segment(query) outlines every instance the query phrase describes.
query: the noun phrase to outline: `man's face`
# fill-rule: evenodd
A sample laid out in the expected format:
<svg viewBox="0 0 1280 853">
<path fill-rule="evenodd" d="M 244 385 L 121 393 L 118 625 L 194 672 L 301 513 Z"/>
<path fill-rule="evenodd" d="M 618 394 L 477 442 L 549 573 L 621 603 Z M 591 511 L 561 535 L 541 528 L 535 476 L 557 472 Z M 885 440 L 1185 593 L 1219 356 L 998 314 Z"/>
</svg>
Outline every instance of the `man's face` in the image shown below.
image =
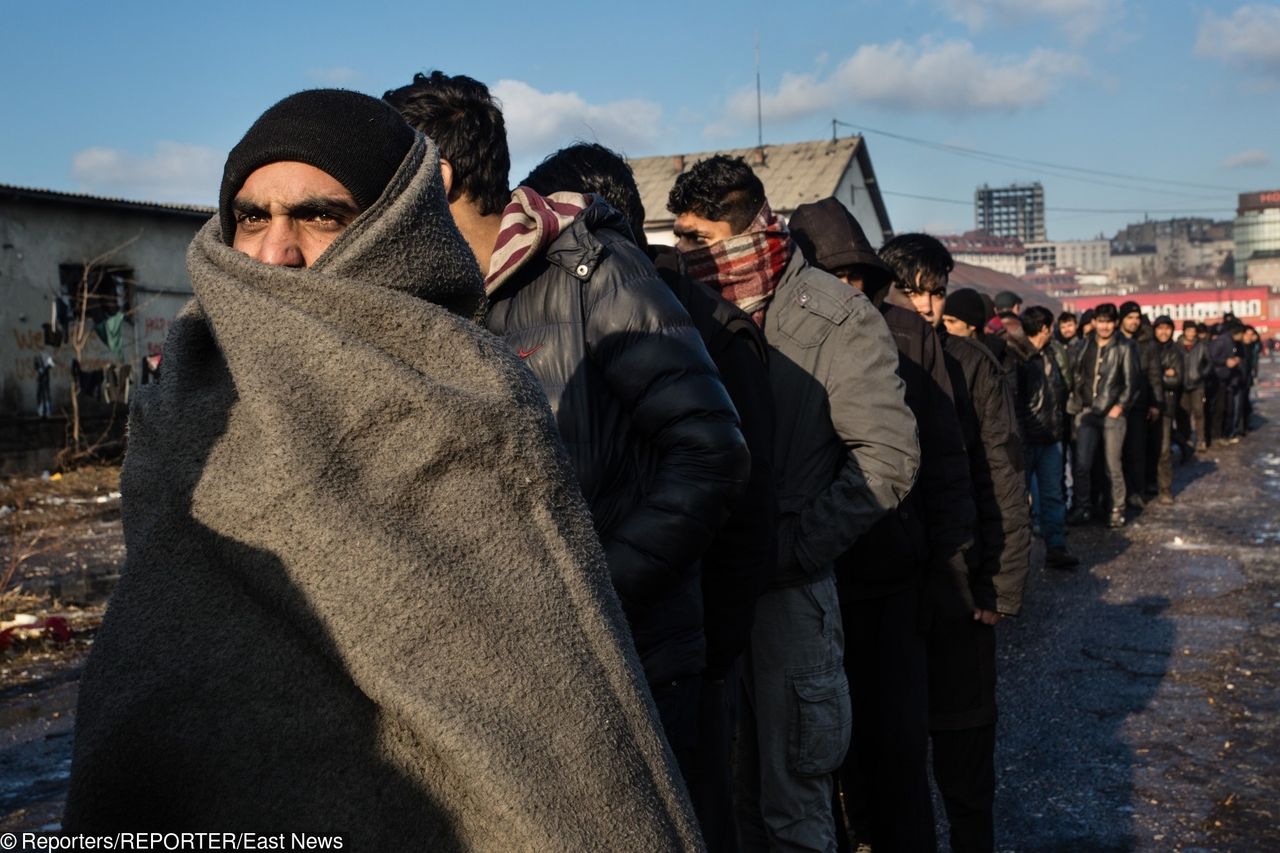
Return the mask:
<svg viewBox="0 0 1280 853">
<path fill-rule="evenodd" d="M 1161 343 L 1168 343 L 1172 338 L 1173 332 L 1173 328 L 1165 324 L 1154 326 L 1154 334 L 1156 339 Z"/>
<path fill-rule="evenodd" d="M 1066 320 L 1059 323 L 1059 331 L 1062 337 L 1066 339 L 1074 338 L 1077 328 L 1077 322 L 1074 320 Z"/>
<path fill-rule="evenodd" d="M 236 226 L 232 247 L 264 263 L 292 267 L 310 267 L 361 211 L 350 192 L 331 175 L 311 165 L 293 161 L 280 161 L 261 167 L 250 174 L 234 198 L 233 204 Z"/>
<path fill-rule="evenodd" d="M 1141 324 L 1141 314 L 1138 312 L 1132 312 L 1124 316 L 1121 322 L 1121 327 L 1125 334 L 1132 336 L 1136 334 Z"/>
<path fill-rule="evenodd" d="M 682 253 L 709 246 L 735 235 L 731 225 L 727 221 L 707 219 L 686 211 L 676 218 L 673 229 L 676 240 L 676 250 Z"/>
<path fill-rule="evenodd" d="M 1093 323 L 1095 336 L 1100 341 L 1106 341 L 1112 338 L 1116 330 L 1116 323 L 1113 318 L 1107 317 L 1095 316 Z"/>
<path fill-rule="evenodd" d="M 1197 340 L 1198 332 L 1198 328 L 1194 326 L 1189 326 L 1184 328 L 1182 338 L 1188 343 L 1193 343 Z"/>
<path fill-rule="evenodd" d="M 956 337 L 969 337 L 973 336 L 976 330 L 973 326 L 951 315 L 942 315 L 942 322 L 949 334 Z"/>
<path fill-rule="evenodd" d="M 1243 342 L 1251 345 L 1257 341 L 1259 337 L 1255 331 L 1251 330 L 1246 330 L 1243 335 Z"/>
<path fill-rule="evenodd" d="M 931 325 L 936 327 L 942 325 L 942 312 L 946 297 L 946 291 L 948 279 L 944 278 L 939 282 L 923 283 L 921 272 L 917 272 L 914 286 L 904 289 L 917 313 Z"/>
<path fill-rule="evenodd" d="M 1051 327 L 1046 326 L 1034 335 L 1028 336 L 1028 339 L 1037 350 L 1042 350 L 1049 344 L 1052 339 L 1052 332 Z"/>
</svg>

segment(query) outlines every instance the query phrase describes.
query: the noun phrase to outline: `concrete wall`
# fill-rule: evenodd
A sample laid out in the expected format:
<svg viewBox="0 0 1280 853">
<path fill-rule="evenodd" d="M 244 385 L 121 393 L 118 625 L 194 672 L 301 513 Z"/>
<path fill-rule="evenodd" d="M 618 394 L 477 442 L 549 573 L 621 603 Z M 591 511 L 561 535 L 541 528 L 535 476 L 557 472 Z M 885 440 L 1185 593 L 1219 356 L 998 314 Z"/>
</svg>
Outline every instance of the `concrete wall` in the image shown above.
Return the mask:
<svg viewBox="0 0 1280 853">
<path fill-rule="evenodd" d="M 52 395 L 55 417 L 69 406 L 72 352 L 66 344 L 57 348 L 46 347 L 41 324 L 49 322 L 54 299 L 62 292 L 59 265 L 85 263 L 114 248 L 122 246 L 103 263 L 132 269 L 135 283 L 134 311 L 124 325 L 124 363 L 131 364 L 137 380 L 144 356 L 160 352 L 169 322 L 189 296 L 191 288 L 185 265 L 186 248 L 206 217 L 201 214 L 128 208 L 107 202 L 0 196 L 0 420 L 35 418 L 37 381 L 34 359 L 44 352 L 53 357 Z M 83 352 L 82 367 L 90 371 L 116 362 L 116 357 L 95 334 Z"/>
</svg>

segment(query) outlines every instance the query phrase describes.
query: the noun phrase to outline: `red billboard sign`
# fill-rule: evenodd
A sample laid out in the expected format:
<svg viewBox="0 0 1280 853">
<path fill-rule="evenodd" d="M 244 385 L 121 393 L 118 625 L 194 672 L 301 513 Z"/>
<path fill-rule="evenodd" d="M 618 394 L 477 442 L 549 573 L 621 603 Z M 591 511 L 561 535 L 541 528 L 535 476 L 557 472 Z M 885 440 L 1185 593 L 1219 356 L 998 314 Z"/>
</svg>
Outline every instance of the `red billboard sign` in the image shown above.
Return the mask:
<svg viewBox="0 0 1280 853">
<path fill-rule="evenodd" d="M 1123 295 L 1100 295 L 1065 297 L 1061 299 L 1066 309 L 1078 313 L 1104 303 L 1109 302 L 1118 306 L 1127 301 L 1135 301 L 1152 320 L 1159 316 L 1168 315 L 1179 328 L 1184 320 L 1193 320 L 1210 324 L 1220 322 L 1226 313 L 1233 313 L 1243 324 L 1255 326 L 1262 334 L 1274 327 L 1280 330 L 1280 318 L 1273 318 L 1271 307 L 1272 295 L 1268 287 L 1244 287 L 1209 290 L 1189 290 L 1169 292 L 1142 292 Z"/>
</svg>

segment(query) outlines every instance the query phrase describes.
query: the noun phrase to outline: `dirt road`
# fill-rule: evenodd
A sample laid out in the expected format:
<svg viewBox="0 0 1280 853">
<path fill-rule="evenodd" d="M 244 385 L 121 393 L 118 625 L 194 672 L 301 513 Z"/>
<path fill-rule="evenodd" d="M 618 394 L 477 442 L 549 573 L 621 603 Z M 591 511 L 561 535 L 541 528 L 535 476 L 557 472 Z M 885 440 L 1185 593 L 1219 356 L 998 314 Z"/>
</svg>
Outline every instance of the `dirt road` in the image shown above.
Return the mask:
<svg viewBox="0 0 1280 853">
<path fill-rule="evenodd" d="M 1273 380 L 1258 405 L 1262 427 L 1241 444 L 1206 453 L 1176 470 L 1176 505 L 1153 505 L 1123 531 L 1072 527 L 1069 544 L 1086 562 L 1075 574 L 1043 570 L 1037 553 L 1023 616 L 1001 626 L 998 845 L 1001 850 L 1040 851 L 1280 849 L 1280 395 Z M 109 502 L 73 524 L 61 549 L 30 565 L 32 598 L 0 604 L 0 621 L 9 619 L 17 606 L 70 615 L 78 632 L 70 645 L 40 643 L 0 655 L 0 830 L 57 828 L 68 773 L 76 682 L 100 612 L 102 593 L 123 556 L 117 513 Z M 60 486 L 67 495 L 94 500 L 109 492 L 111 471 L 106 481 Z M 1264 377 L 1276 376 L 1280 363 L 1264 365 Z"/>
</svg>

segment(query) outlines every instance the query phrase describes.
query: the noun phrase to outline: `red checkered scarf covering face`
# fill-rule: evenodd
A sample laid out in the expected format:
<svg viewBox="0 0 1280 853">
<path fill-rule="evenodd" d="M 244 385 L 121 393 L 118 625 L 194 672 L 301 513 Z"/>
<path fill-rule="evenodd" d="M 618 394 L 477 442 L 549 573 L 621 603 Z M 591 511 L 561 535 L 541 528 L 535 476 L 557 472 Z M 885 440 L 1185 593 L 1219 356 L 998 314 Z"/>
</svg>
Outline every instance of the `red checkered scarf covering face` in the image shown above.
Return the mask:
<svg viewBox="0 0 1280 853">
<path fill-rule="evenodd" d="M 564 229 L 568 228 L 582 211 L 592 203 L 590 196 L 567 192 L 557 192 L 545 197 L 522 185 L 513 192 L 511 201 L 503 210 L 498 234 L 485 283 L 485 295 L 491 295 L 528 261 L 541 255 Z"/>
<path fill-rule="evenodd" d="M 710 245 L 683 253 L 680 261 L 689 276 L 715 289 L 726 299 L 751 316 L 758 326 L 763 327 L 767 307 L 791 258 L 794 247 L 786 225 L 773 213 L 767 201 L 745 232 Z"/>
</svg>

